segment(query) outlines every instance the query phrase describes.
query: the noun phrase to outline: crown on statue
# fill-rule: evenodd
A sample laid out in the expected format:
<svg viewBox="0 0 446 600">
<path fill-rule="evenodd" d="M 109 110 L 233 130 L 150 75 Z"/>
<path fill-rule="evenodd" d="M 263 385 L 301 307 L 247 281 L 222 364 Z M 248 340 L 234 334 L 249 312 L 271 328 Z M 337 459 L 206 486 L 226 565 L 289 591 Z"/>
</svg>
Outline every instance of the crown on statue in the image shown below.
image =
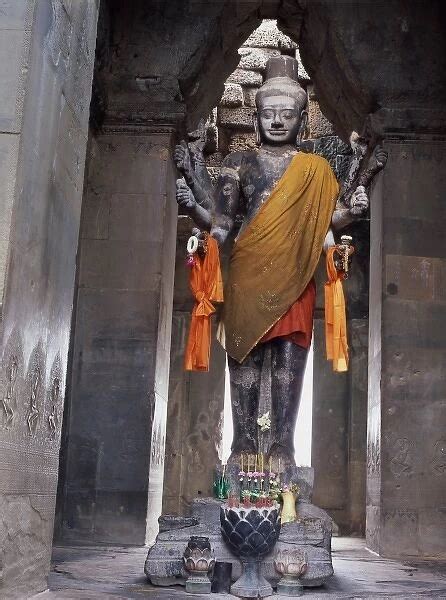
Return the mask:
<svg viewBox="0 0 446 600">
<path fill-rule="evenodd" d="M 294 57 L 283 55 L 270 58 L 266 63 L 265 80 L 263 84 L 259 89 L 256 95 L 256 105 L 259 108 L 263 100 L 268 97 L 275 96 L 287 96 L 294 97 L 298 102 L 302 109 L 306 107 L 308 99 L 306 92 L 298 82 L 298 62 Z"/>
</svg>

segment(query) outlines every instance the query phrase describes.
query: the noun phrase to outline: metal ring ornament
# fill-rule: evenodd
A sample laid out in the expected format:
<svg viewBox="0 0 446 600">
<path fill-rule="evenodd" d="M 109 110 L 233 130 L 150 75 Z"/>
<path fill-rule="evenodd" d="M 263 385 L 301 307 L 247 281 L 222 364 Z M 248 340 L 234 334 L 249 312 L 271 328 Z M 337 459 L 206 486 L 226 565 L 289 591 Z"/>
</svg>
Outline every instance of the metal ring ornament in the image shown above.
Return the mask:
<svg viewBox="0 0 446 600">
<path fill-rule="evenodd" d="M 198 237 L 194 236 L 190 236 L 188 240 L 187 245 L 187 250 L 188 254 L 193 254 L 197 252 L 199 245 L 199 241 Z"/>
</svg>

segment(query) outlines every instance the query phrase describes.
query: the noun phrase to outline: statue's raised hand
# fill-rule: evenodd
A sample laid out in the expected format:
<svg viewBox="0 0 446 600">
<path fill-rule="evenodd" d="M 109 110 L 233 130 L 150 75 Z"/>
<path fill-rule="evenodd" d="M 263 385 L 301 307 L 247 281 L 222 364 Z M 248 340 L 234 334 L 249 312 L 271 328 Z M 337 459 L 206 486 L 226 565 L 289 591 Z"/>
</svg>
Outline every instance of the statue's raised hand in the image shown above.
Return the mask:
<svg viewBox="0 0 446 600">
<path fill-rule="evenodd" d="M 180 172 L 184 174 L 187 180 L 192 176 L 193 172 L 191 160 L 190 153 L 189 149 L 184 139 L 180 144 L 176 146 L 174 152 L 173 157 L 176 165 Z"/>
<path fill-rule="evenodd" d="M 353 216 L 358 217 L 363 216 L 367 212 L 369 205 L 369 199 L 364 186 L 361 185 L 356 188 L 351 198 L 351 203 L 350 212 Z"/>
<path fill-rule="evenodd" d="M 200 255 L 203 259 L 206 253 L 205 247 L 206 249 L 206 242 L 207 236 L 210 234 L 206 233 L 208 232 L 202 231 L 198 228 L 193 228 L 192 231 L 192 235 L 196 237 L 198 240 L 198 249 L 197 251 L 199 255 Z"/>
<path fill-rule="evenodd" d="M 196 205 L 196 201 L 193 194 L 191 190 L 183 178 L 181 178 L 176 180 L 176 199 L 179 206 L 187 211 L 193 209 Z"/>
<path fill-rule="evenodd" d="M 374 150 L 369 160 L 369 168 L 376 172 L 382 170 L 385 166 L 387 162 L 388 157 L 388 153 L 381 145 L 377 145 Z"/>
</svg>

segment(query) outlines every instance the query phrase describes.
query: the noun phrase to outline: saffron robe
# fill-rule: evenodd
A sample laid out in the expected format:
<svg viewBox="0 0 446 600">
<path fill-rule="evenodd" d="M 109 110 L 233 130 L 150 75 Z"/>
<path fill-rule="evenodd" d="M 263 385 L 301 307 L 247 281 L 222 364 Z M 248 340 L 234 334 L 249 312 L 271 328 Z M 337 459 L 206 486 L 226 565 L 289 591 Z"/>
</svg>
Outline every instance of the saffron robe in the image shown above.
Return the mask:
<svg viewBox="0 0 446 600">
<path fill-rule="evenodd" d="M 251 350 L 290 308 L 305 290 L 313 276 L 321 254 L 324 240 L 330 225 L 338 194 L 339 186 L 328 162 L 322 156 L 300 153 L 295 156 L 265 203 L 240 235 L 233 247 L 226 286 L 222 321 L 224 333 L 220 327 L 220 339 L 229 355 L 239 362 L 243 361 Z"/>
</svg>

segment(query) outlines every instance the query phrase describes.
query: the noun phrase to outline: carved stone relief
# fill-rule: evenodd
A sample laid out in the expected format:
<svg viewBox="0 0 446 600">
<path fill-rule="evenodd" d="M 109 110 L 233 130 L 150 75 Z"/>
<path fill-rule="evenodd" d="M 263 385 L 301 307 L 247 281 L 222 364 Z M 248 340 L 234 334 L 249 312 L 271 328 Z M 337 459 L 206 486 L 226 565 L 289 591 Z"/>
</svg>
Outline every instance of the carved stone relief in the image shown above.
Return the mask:
<svg viewBox="0 0 446 600">
<path fill-rule="evenodd" d="M 39 367 L 35 367 L 32 373 L 31 380 L 31 385 L 29 401 L 29 406 L 27 414 L 26 419 L 27 424 L 30 435 L 35 435 L 39 418 L 40 412 L 38 404 L 38 398 L 40 391 L 42 380 L 41 372 Z"/>
<path fill-rule="evenodd" d="M 394 476 L 399 477 L 402 475 L 406 476 L 413 473 L 413 461 L 411 453 L 410 442 L 408 438 L 398 438 L 393 444 L 393 455 L 390 461 L 390 469 Z"/>
<path fill-rule="evenodd" d="M 441 439 L 436 441 L 433 447 L 433 458 L 430 465 L 435 475 L 446 475 L 446 439 Z"/>
<path fill-rule="evenodd" d="M 53 379 L 51 390 L 51 410 L 48 416 L 48 423 L 51 433 L 52 438 L 55 439 L 58 428 L 60 419 L 58 409 L 60 394 L 60 381 L 58 377 Z"/>
<path fill-rule="evenodd" d="M 7 389 L 2 401 L 5 418 L 5 427 L 9 429 L 12 426 L 15 414 L 15 407 L 16 403 L 15 394 L 15 386 L 17 377 L 18 365 L 18 360 L 16 356 L 12 355 L 8 366 L 6 370 L 7 376 Z"/>
</svg>

